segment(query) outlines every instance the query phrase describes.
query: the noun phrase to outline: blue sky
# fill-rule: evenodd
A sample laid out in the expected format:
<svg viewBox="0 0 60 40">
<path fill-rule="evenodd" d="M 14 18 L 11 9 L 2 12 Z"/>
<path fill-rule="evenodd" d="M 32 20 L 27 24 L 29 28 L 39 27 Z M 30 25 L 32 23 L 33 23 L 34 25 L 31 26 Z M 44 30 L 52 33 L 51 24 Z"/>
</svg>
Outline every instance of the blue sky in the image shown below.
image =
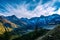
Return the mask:
<svg viewBox="0 0 60 40">
<path fill-rule="evenodd" d="M 0 15 L 8 16 L 15 15 L 19 18 L 23 17 L 26 18 L 39 17 L 42 15 L 46 16 L 54 14 L 60 14 L 60 0 L 0 0 Z"/>
</svg>

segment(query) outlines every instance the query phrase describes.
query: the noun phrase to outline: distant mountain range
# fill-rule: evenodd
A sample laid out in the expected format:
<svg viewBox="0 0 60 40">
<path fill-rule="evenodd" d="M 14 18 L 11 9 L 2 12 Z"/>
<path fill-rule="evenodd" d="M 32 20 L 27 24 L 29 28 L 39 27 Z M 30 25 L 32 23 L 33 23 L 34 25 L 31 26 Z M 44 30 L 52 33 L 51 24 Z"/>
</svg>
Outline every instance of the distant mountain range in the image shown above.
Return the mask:
<svg viewBox="0 0 60 40">
<path fill-rule="evenodd" d="M 41 28 L 50 29 L 48 28 L 53 29 L 54 27 L 54 25 L 60 24 L 60 15 L 56 14 L 52 14 L 54 15 L 45 16 L 41 15 L 40 17 L 34 17 L 30 19 L 26 18 L 18 18 L 14 15 L 5 17 L 6 16 L 0 16 L 0 23 L 5 27 L 13 29 L 14 31 L 17 30 L 19 31 L 20 29 L 22 31 L 33 30 L 37 27 L 39 29 Z"/>
<path fill-rule="evenodd" d="M 60 15 L 56 14 L 52 14 L 54 15 L 45 16 L 41 15 L 40 17 L 34 17 L 30 19 L 26 18 L 20 18 L 20 19 L 15 16 L 16 15 L 8 16 L 7 15 L 6 19 L 22 27 L 25 29 L 25 28 L 28 29 L 34 29 L 36 25 L 37 27 L 38 25 L 38 28 L 50 25 L 53 25 L 60 24 Z"/>
</svg>

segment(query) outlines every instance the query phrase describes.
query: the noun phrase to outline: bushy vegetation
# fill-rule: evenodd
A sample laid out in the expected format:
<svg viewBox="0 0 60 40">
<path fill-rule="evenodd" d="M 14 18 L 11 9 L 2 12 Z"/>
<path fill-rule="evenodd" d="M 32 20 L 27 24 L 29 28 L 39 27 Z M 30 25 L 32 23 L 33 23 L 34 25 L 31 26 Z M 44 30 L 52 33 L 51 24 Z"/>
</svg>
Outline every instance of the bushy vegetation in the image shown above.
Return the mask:
<svg viewBox="0 0 60 40">
<path fill-rule="evenodd" d="M 51 34 L 48 35 L 41 40 L 60 40 L 60 25 L 58 25 L 54 30 L 53 28 L 53 33 L 51 30 Z"/>
<path fill-rule="evenodd" d="M 48 30 L 42 29 L 38 30 L 40 31 L 36 31 L 28 33 L 20 37 L 13 39 L 14 40 L 34 40 L 40 36 L 41 36 L 47 33 Z"/>
<path fill-rule="evenodd" d="M 40 36 L 45 35 L 43 34 L 47 34 L 45 33 L 49 30 L 41 29 L 38 31 L 34 31 L 29 33 L 23 34 L 25 35 L 20 36 L 17 38 L 11 39 L 14 40 L 34 40 Z M 13 34 L 10 33 L 12 32 L 6 32 L 2 35 L 0 35 L 0 40 L 10 40 L 10 39 Z M 17 35 L 18 35 L 18 34 L 17 33 Z M 14 36 L 13 35 L 13 37 L 14 37 Z"/>
<path fill-rule="evenodd" d="M 0 35 L 0 40 L 9 40 L 11 35 L 10 36 L 10 32 L 6 32 L 2 35 Z"/>
</svg>

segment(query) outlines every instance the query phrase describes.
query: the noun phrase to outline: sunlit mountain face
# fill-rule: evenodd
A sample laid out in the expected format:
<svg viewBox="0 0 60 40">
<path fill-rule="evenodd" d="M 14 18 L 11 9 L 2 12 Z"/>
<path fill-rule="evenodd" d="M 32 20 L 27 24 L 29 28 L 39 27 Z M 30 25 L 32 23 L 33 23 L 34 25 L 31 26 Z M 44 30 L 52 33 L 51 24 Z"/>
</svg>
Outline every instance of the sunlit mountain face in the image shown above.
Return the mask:
<svg viewBox="0 0 60 40">
<path fill-rule="evenodd" d="M 60 14 L 60 0 L 0 0 L 0 15 L 9 16 L 14 15 L 18 17 L 19 18 L 23 18 L 21 17 L 26 18 L 39 17 L 42 15 L 46 16 L 54 14 Z"/>
</svg>

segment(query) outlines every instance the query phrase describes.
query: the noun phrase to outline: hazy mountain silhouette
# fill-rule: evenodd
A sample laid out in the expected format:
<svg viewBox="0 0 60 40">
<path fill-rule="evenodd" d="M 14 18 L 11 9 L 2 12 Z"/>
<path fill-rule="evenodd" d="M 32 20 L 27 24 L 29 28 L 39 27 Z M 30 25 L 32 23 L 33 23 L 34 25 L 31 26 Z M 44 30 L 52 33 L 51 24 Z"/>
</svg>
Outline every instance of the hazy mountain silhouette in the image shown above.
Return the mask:
<svg viewBox="0 0 60 40">
<path fill-rule="evenodd" d="M 18 18 L 14 15 L 6 17 L 7 19 L 8 20 L 24 28 L 29 29 L 34 29 L 34 28 L 36 24 L 40 29 L 40 27 L 44 27 L 43 28 L 48 25 L 53 25 L 60 24 L 60 15 L 56 14 L 52 14 L 54 15 L 45 16 L 41 15 L 40 17 L 34 17 L 29 19 L 27 18 Z"/>
</svg>

